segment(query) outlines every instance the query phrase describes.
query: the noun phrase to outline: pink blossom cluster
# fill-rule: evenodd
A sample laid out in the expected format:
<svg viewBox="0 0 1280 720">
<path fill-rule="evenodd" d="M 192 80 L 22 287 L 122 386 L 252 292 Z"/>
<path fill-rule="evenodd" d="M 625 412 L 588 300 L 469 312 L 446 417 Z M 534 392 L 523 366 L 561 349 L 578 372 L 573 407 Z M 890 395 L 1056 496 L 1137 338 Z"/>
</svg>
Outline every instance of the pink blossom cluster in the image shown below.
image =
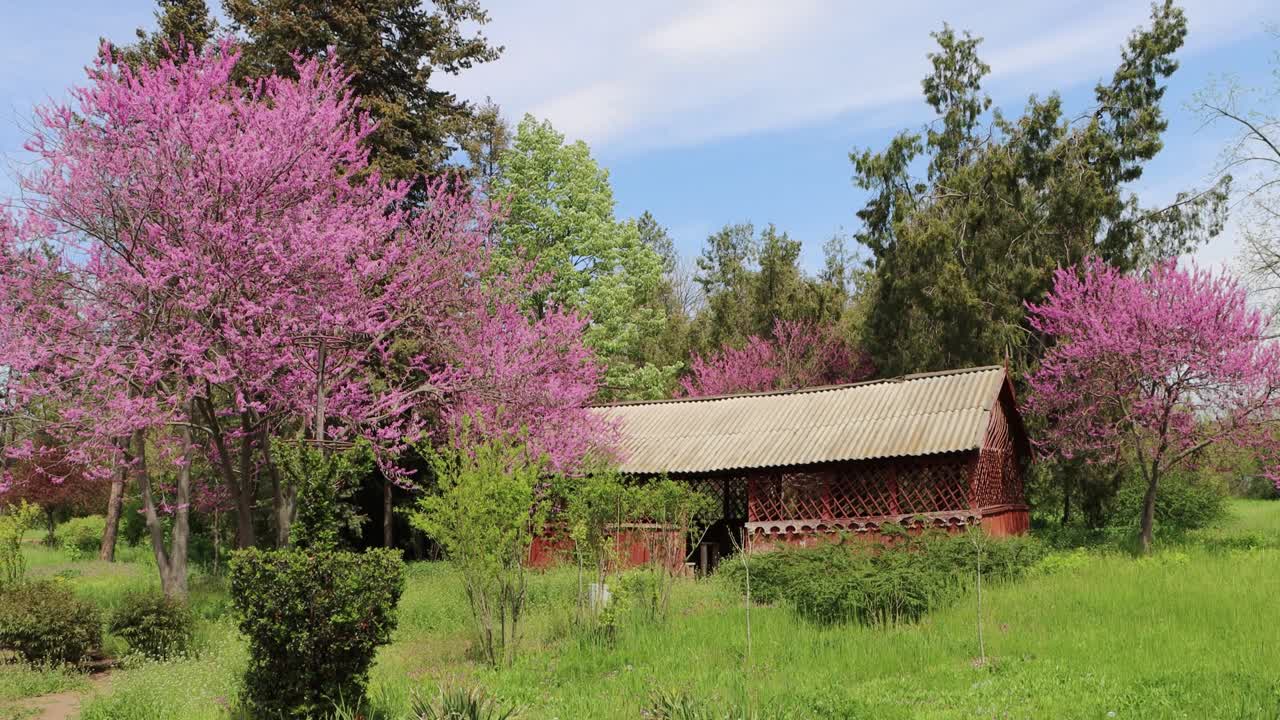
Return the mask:
<svg viewBox="0 0 1280 720">
<path fill-rule="evenodd" d="M 681 391 L 684 396 L 703 396 L 849 383 L 867 379 L 874 375 L 874 367 L 866 355 L 846 341 L 836 326 L 808 321 L 775 320 L 771 339 L 751 335 L 742 347 L 726 346 L 708 356 L 694 356 L 690 374 L 681 380 Z"/>
<path fill-rule="evenodd" d="M 1272 425 L 1280 419 L 1280 347 L 1266 339 L 1267 317 L 1248 303 L 1245 290 L 1229 276 L 1165 261 L 1141 275 L 1125 274 L 1095 258 L 1079 269 L 1058 270 L 1052 291 L 1044 303 L 1028 305 L 1031 326 L 1053 341 L 1040 366 L 1029 378 L 1028 410 L 1047 419 L 1049 432 L 1040 442 L 1042 450 L 1063 456 L 1109 461 L 1128 456 L 1159 472 L 1190 459 L 1201 450 L 1217 442 L 1249 447 L 1271 459 L 1277 442 Z"/>
<path fill-rule="evenodd" d="M 584 318 L 555 309 L 536 319 L 519 312 L 521 299 L 537 281 L 526 268 L 496 269 L 488 243 L 496 209 L 459 183 L 435 180 L 421 205 L 407 202 L 408 183 L 386 183 L 371 166 L 363 141 L 375 127 L 357 108 L 343 70 L 333 60 L 298 61 L 296 79 L 272 77 L 240 84 L 234 77 L 238 49 L 226 42 L 181 61 L 131 68 L 103 52 L 85 87 L 72 90 L 70 102 L 41 108 L 28 148 L 40 161 L 20 179 L 22 198 L 0 212 L 0 367 L 5 369 L 9 406 L 67 447 L 67 459 L 90 476 L 106 478 L 123 462 L 122 443 L 144 436 L 158 458 L 171 466 L 189 464 L 190 446 L 180 447 L 174 428 L 195 427 L 194 448 L 205 450 L 214 466 L 231 467 L 236 439 L 256 453 L 262 445 L 247 442 L 264 428 L 305 427 L 319 414 L 327 439 L 361 436 L 373 441 L 387 467 L 406 442 L 442 432 L 465 415 L 502 418 L 502 429 L 521 428 L 560 468 L 572 467 L 607 434 L 584 407 L 602 371 L 580 341 Z M 15 458 L 33 452 L 29 441 L 5 450 Z"/>
</svg>

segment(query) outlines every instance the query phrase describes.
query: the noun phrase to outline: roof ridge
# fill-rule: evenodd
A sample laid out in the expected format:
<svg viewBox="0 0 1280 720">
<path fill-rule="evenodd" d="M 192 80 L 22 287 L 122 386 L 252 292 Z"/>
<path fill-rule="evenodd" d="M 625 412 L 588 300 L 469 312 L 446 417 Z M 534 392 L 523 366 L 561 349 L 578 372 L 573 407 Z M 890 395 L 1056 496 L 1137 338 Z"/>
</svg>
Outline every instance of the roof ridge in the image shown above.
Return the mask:
<svg viewBox="0 0 1280 720">
<path fill-rule="evenodd" d="M 879 384 L 898 383 L 935 377 L 949 376 L 995 370 L 1005 370 L 1004 365 L 987 365 L 949 370 L 916 373 L 850 383 L 774 390 L 746 393 L 736 393 L 706 396 L 671 398 L 652 400 L 636 400 L 589 404 L 589 408 L 627 407 L 634 406 L 706 402 L 743 398 L 806 394 L 832 391 Z"/>
</svg>

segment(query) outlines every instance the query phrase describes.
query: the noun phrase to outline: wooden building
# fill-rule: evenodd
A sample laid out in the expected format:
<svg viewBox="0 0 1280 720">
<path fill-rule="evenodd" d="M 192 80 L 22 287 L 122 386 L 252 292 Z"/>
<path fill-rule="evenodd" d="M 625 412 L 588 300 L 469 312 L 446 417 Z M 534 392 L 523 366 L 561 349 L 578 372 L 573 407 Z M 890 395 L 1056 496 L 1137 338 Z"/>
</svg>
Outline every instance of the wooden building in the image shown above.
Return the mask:
<svg viewBox="0 0 1280 720">
<path fill-rule="evenodd" d="M 1031 451 L 1005 368 L 994 366 L 924 374 L 847 385 L 763 393 L 604 405 L 594 410 L 619 426 L 623 452 L 622 471 L 637 477 L 668 476 L 692 483 L 720 500 L 721 515 L 706 535 L 704 553 L 728 554 L 736 543 L 754 549 L 781 542 L 806 544 L 838 532 L 875 536 L 889 523 L 916 530 L 929 526 L 955 530 L 978 524 L 995 536 L 1026 532 L 1029 520 L 1022 481 Z"/>
</svg>

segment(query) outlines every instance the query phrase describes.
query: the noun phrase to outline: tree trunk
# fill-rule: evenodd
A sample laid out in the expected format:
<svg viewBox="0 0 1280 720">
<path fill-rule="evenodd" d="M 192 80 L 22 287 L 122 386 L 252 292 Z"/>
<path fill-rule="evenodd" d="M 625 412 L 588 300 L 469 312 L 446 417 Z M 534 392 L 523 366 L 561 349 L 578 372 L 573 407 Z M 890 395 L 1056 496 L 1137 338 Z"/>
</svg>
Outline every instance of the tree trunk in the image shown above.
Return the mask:
<svg viewBox="0 0 1280 720">
<path fill-rule="evenodd" d="M 1149 477 L 1148 487 L 1145 493 L 1139 540 L 1142 554 L 1149 554 L 1152 546 L 1155 508 L 1159 478 L 1159 472 L 1153 467 Z"/>
<path fill-rule="evenodd" d="M 240 548 L 256 546 L 256 532 L 253 525 L 253 508 L 257 493 L 257 484 L 253 476 L 253 449 L 254 439 L 252 431 L 252 422 L 248 411 L 243 411 L 240 418 L 241 424 L 238 476 L 240 491 L 237 504 L 237 535 Z"/>
<path fill-rule="evenodd" d="M 156 508 L 146 460 L 146 440 L 144 431 L 139 430 L 134 433 L 136 459 L 135 474 L 143 505 L 143 509 L 161 581 L 162 590 L 167 597 L 185 598 L 187 591 L 186 567 L 187 537 L 189 533 L 188 516 L 190 481 L 189 465 L 185 464 L 179 471 L 177 479 L 176 508 L 171 543 L 172 551 L 166 551 L 163 528 Z M 184 455 L 189 457 L 189 428 L 184 428 Z"/>
<path fill-rule="evenodd" d="M 169 557 L 168 579 L 162 583 L 166 596 L 185 599 L 188 590 L 187 581 L 188 549 L 190 532 L 189 519 L 191 476 L 190 471 L 194 445 L 190 425 L 184 425 L 181 429 L 183 463 L 178 470 L 175 502 L 176 506 L 173 524 Z M 194 421 L 194 407 L 190 417 Z"/>
<path fill-rule="evenodd" d="M 264 425 L 261 430 L 260 444 L 262 448 L 264 463 L 272 488 L 272 518 L 276 536 L 275 541 L 277 548 L 288 547 L 291 526 L 294 514 L 295 502 L 293 489 L 284 482 L 274 461 L 271 450 L 270 439 Z"/>
<path fill-rule="evenodd" d="M 388 548 L 393 547 L 394 538 L 393 535 L 393 490 L 391 481 L 388 479 L 384 479 L 383 498 L 383 546 Z"/>
<path fill-rule="evenodd" d="M 118 478 L 112 481 L 106 516 L 104 532 L 100 547 L 99 559 L 108 562 L 113 562 L 123 507 L 125 482 L 127 475 L 127 467 L 121 469 Z"/>
<path fill-rule="evenodd" d="M 1068 473 L 1064 473 L 1063 478 L 1063 503 L 1061 521 L 1061 526 L 1065 527 L 1069 524 L 1071 517 L 1071 491 L 1072 479 Z"/>
<path fill-rule="evenodd" d="M 256 539 L 252 515 L 253 495 L 250 491 L 247 478 L 238 478 L 230 456 L 228 447 L 211 400 L 207 397 L 197 401 L 203 412 L 216 453 L 216 466 L 232 497 L 236 510 L 236 548 L 241 549 L 256 546 Z"/>
</svg>

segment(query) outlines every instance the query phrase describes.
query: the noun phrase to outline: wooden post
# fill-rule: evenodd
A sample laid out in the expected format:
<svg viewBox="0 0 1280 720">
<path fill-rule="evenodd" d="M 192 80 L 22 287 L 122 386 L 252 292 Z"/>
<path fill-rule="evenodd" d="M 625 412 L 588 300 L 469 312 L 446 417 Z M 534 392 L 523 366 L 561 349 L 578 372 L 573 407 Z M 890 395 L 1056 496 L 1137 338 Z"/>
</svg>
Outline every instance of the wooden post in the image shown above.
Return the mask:
<svg viewBox="0 0 1280 720">
<path fill-rule="evenodd" d="M 901 512 L 900 508 L 898 474 L 898 468 L 896 463 L 889 466 L 889 485 L 890 515 L 897 515 Z"/>
</svg>

